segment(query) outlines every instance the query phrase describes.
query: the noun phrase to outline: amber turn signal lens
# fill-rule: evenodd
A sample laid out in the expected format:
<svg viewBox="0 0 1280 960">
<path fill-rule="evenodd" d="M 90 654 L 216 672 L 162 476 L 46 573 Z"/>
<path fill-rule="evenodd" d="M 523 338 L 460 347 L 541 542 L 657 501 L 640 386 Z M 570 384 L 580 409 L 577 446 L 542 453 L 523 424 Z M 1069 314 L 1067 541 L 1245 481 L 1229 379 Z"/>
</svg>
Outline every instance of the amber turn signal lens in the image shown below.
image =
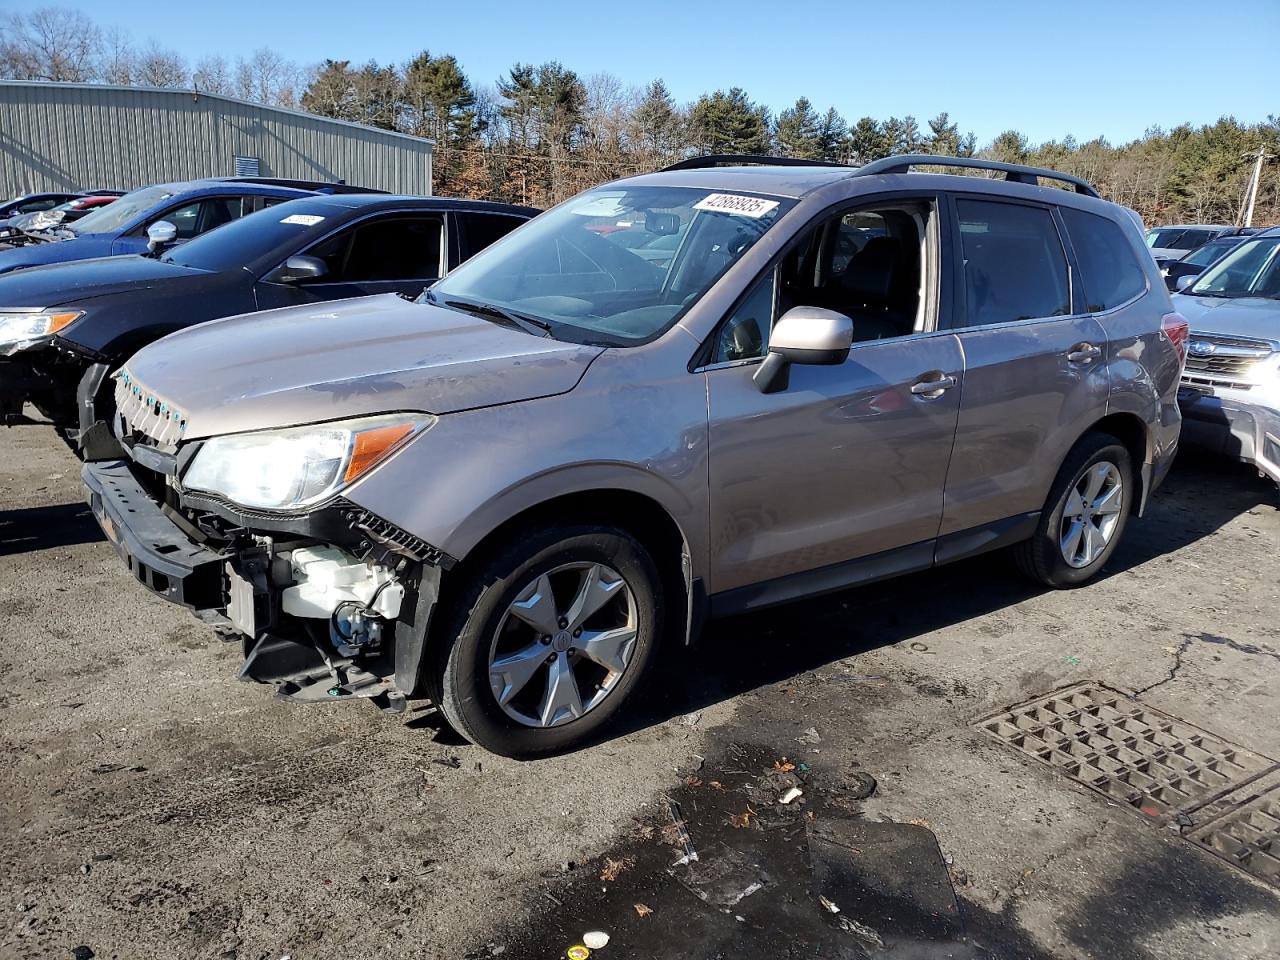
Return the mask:
<svg viewBox="0 0 1280 960">
<path fill-rule="evenodd" d="M 71 312 L 63 312 L 47 314 L 49 321 L 48 334 L 56 333 L 69 325 L 84 314 L 78 311 Z"/>
<path fill-rule="evenodd" d="M 405 423 L 379 427 L 363 431 L 356 434 L 350 461 L 344 477 L 344 483 L 349 483 L 356 479 L 389 453 L 404 439 L 413 432 L 414 424 Z"/>
</svg>

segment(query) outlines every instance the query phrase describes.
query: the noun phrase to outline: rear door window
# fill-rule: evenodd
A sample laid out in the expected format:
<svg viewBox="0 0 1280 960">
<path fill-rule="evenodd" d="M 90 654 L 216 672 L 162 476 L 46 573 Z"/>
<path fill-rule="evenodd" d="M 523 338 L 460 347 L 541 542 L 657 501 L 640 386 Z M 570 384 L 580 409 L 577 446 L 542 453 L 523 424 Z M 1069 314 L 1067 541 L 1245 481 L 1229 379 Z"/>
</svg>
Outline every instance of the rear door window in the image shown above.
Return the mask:
<svg viewBox="0 0 1280 960">
<path fill-rule="evenodd" d="M 1109 310 L 1126 303 L 1146 290 L 1146 276 L 1121 228 L 1110 219 L 1068 207 L 1060 207 L 1081 273 L 1089 311 L 1098 312 Z"/>
<path fill-rule="evenodd" d="M 1071 313 L 1067 260 L 1053 217 L 1046 208 L 995 201 L 958 198 L 957 203 L 966 296 L 967 326 L 988 325 Z"/>
<path fill-rule="evenodd" d="M 468 259 L 524 223 L 525 219 L 506 215 L 482 213 L 464 213 L 457 216 L 463 227 L 463 246 L 462 259 Z"/>
</svg>

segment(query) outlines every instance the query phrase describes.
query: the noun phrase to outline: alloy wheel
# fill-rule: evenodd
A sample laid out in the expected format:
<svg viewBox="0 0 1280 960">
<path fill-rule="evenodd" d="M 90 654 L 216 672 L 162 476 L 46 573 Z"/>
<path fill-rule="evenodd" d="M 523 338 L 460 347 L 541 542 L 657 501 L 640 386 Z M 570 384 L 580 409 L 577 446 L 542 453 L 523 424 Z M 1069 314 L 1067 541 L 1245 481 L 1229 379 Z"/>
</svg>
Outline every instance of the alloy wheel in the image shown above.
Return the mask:
<svg viewBox="0 0 1280 960">
<path fill-rule="evenodd" d="M 503 712 L 521 724 L 533 727 L 555 727 L 578 719 L 600 704 L 617 686 L 629 666 L 639 633 L 635 595 L 621 575 L 605 564 L 590 562 L 565 563 L 536 577 L 519 591 L 499 621 L 490 649 L 488 672 L 491 690 Z"/>
<path fill-rule="evenodd" d="M 1090 465 L 1073 484 L 1063 511 L 1060 533 L 1060 548 L 1064 559 L 1073 568 L 1087 567 L 1098 559 L 1111 541 L 1118 527 L 1125 494 L 1122 474 L 1117 464 L 1104 460 Z"/>
</svg>

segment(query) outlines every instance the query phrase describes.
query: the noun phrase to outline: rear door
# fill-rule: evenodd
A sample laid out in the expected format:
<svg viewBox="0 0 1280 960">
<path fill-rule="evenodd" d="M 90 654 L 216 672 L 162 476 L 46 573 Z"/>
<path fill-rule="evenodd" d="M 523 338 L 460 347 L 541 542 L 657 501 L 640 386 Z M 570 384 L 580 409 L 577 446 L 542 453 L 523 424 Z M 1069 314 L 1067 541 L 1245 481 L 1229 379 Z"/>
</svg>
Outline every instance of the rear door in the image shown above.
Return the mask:
<svg viewBox="0 0 1280 960">
<path fill-rule="evenodd" d="M 953 329 L 964 351 L 965 370 L 955 444 L 947 477 L 941 535 L 985 528 L 1021 530 L 1042 507 L 1064 456 L 1089 424 L 1105 415 L 1108 397 L 1104 330 L 1089 311 L 1074 275 L 1059 214 L 1053 206 L 979 195 L 953 196 L 951 228 L 960 254 L 959 294 Z M 940 544 L 939 559 L 948 559 Z"/>
<path fill-rule="evenodd" d="M 411 214 L 395 213 L 371 217 L 343 229 L 299 253 L 325 261 L 328 273 L 316 281 L 298 284 L 287 284 L 258 281 L 256 291 L 260 309 L 383 293 L 394 293 L 415 297 L 442 275 L 446 265 L 444 217 L 439 214 Z"/>
<path fill-rule="evenodd" d="M 450 251 L 450 268 L 455 267 L 523 224 L 527 222 L 527 218 L 504 214 L 475 211 L 466 211 L 453 213 L 454 220 L 458 226 L 459 242 L 454 249 Z"/>
</svg>

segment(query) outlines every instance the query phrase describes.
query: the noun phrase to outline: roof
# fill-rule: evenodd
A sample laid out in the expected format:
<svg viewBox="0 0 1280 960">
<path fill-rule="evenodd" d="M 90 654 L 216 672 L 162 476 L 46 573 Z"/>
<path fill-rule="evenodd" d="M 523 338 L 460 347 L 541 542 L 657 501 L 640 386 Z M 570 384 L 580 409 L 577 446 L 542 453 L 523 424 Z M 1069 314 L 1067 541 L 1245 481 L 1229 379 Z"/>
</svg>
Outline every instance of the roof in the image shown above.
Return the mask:
<svg viewBox="0 0 1280 960">
<path fill-rule="evenodd" d="M 393 195 L 377 193 L 365 194 L 354 193 L 350 194 L 318 194 L 307 197 L 312 201 L 335 207 L 354 209 L 380 209 L 390 207 L 418 206 L 435 210 L 468 210 L 528 216 L 535 216 L 543 211 L 535 208 L 490 201 L 428 196 Z"/>
<path fill-rule="evenodd" d="M 363 124 L 327 117 L 302 110 L 262 103 L 191 88 L 177 88 L 124 85 L 14 80 L 0 80 L 0 86 L 38 86 L 42 88 L 56 88 L 90 90 L 106 90 L 126 92 L 141 92 L 217 100 L 283 114 L 289 114 L 322 123 L 354 128 L 391 137 L 401 138 L 419 144 L 434 145 L 434 140 Z"/>
<path fill-rule="evenodd" d="M 1227 230 L 1234 230 L 1239 228 L 1231 225 L 1221 224 L 1188 223 L 1190 224 L 1169 224 L 1154 226 L 1149 229 L 1155 230 L 1178 229 L 1204 229 Z"/>
<path fill-rule="evenodd" d="M 856 176 L 856 167 L 742 165 L 665 171 L 629 178 L 626 182 L 637 185 L 672 186 L 686 186 L 704 189 L 735 190 L 798 198 L 836 181 L 847 179 Z"/>
</svg>

